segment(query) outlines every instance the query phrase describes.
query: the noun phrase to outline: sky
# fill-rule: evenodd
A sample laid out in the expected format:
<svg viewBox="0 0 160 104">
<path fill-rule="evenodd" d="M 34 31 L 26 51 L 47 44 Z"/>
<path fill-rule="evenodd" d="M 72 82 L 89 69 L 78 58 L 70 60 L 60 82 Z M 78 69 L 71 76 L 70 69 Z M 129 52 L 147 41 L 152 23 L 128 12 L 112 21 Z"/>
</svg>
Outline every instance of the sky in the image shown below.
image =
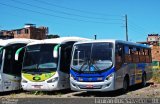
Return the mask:
<svg viewBox="0 0 160 104">
<path fill-rule="evenodd" d="M 142 41 L 146 41 L 147 35 L 150 34 L 156 33 L 160 34 L 160 0 L 0 0 L 0 11 L 1 15 L 0 24 L 0 30 L 10 30 L 14 29 L 23 28 L 25 23 L 31 23 L 36 24 L 37 27 L 41 26 L 45 26 L 49 28 L 49 34 L 56 34 L 62 37 L 65 36 L 76 36 L 88 38 L 94 38 L 94 35 L 97 35 L 97 39 L 113 39 L 126 40 L 125 23 L 125 15 L 127 15 L 128 21 L 128 29 L 129 41 L 137 42 Z"/>
</svg>

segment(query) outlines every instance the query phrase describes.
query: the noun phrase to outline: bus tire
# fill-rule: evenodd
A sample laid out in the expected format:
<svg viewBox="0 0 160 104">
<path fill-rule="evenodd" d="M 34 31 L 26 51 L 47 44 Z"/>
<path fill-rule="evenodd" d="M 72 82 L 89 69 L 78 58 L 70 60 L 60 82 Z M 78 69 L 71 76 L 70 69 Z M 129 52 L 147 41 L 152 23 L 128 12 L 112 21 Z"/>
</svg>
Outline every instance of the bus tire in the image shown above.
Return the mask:
<svg viewBox="0 0 160 104">
<path fill-rule="evenodd" d="M 125 77 L 123 81 L 123 89 L 122 87 L 123 93 L 129 92 L 128 91 L 129 85 L 129 81 L 128 77 Z"/>
<path fill-rule="evenodd" d="M 142 76 L 142 81 L 141 86 L 144 87 L 146 86 L 146 75 L 145 72 Z"/>
</svg>

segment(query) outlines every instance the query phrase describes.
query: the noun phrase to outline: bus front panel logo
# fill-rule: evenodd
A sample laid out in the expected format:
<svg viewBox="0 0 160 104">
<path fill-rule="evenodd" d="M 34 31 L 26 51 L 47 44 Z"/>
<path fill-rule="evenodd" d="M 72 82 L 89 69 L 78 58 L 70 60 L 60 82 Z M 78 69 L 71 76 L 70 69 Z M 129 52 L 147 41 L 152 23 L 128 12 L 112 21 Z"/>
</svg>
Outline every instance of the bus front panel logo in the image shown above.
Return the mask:
<svg viewBox="0 0 160 104">
<path fill-rule="evenodd" d="M 38 76 L 34 76 L 36 77 L 33 77 L 33 80 L 38 81 L 42 79 Z"/>
</svg>

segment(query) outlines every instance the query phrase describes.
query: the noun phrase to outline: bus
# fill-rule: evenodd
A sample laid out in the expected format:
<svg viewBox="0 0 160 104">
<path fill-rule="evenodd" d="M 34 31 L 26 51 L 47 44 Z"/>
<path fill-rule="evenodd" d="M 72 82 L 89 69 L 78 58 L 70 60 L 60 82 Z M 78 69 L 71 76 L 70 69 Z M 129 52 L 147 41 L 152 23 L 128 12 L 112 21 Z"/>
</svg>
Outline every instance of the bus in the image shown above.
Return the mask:
<svg viewBox="0 0 160 104">
<path fill-rule="evenodd" d="M 152 68 L 151 64 L 152 60 L 151 55 L 151 49 L 149 46 L 141 44 L 130 42 L 119 40 L 109 39 L 107 40 L 95 40 L 83 42 L 78 42 L 74 44 L 72 57 L 70 69 L 70 82 L 71 90 L 78 91 L 84 90 L 85 91 L 111 91 L 119 89 L 123 89 L 125 93 L 131 85 L 140 84 L 145 87 L 147 81 L 152 78 Z"/>
<path fill-rule="evenodd" d="M 20 55 L 19 60 L 15 60 L 15 55 L 18 49 L 19 49 L 27 45 L 29 43 L 34 41 L 30 39 L 9 39 L 7 40 L 0 40 L 0 92 L 10 91 L 17 90 L 21 88 L 20 86 L 21 74 L 22 65 L 23 55 L 24 52 L 21 52 Z"/>
<path fill-rule="evenodd" d="M 75 37 L 62 37 L 60 38 L 50 39 L 46 39 L 38 42 L 34 42 L 27 45 L 25 49 L 25 53 L 23 62 L 22 71 L 22 78 L 21 83 L 23 90 L 32 91 L 49 91 L 65 89 L 70 88 L 69 80 L 69 76 L 71 56 L 72 47 L 75 42 L 80 41 L 89 40 L 85 38 Z"/>
</svg>

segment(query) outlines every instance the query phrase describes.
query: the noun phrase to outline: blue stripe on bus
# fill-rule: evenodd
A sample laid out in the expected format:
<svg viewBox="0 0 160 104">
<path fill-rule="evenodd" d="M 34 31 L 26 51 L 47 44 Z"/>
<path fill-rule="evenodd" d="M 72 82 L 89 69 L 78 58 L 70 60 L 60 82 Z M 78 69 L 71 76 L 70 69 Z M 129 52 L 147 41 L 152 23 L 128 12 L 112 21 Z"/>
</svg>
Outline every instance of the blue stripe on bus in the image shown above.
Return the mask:
<svg viewBox="0 0 160 104">
<path fill-rule="evenodd" d="M 80 80 L 83 81 L 87 81 L 85 82 L 90 81 L 100 81 L 105 80 L 106 77 L 112 73 L 115 72 L 115 68 L 113 66 L 112 68 L 107 70 L 107 71 L 100 73 L 98 73 L 98 72 L 94 74 L 90 74 L 80 73 L 76 72 L 71 69 L 70 72 L 73 77 L 78 81 Z"/>
</svg>

